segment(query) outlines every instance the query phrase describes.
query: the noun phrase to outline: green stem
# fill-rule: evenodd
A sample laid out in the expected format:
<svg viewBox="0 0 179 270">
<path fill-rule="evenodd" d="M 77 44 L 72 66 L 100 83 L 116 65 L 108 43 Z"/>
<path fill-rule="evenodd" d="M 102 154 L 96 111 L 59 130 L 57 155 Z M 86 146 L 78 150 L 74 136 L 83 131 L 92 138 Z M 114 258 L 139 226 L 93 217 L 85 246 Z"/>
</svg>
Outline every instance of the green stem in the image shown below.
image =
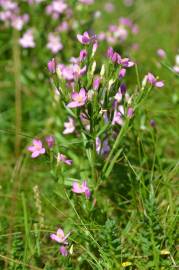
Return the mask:
<svg viewBox="0 0 179 270">
<path fill-rule="evenodd" d="M 122 152 L 118 152 L 120 153 L 116 156 L 115 154 L 114 158 L 112 158 L 114 154 L 114 153 L 119 146 L 120 142 L 124 135 L 128 127 L 129 123 L 129 119 L 126 119 L 126 123 L 125 124 L 121 129 L 112 148 L 112 149 L 109 154 L 104 165 L 102 172 L 105 173 L 108 166 L 111 161 L 112 165 L 111 167 L 110 165 L 110 171 L 111 171 L 114 165 L 115 161 L 119 156 L 119 154 Z M 109 172 L 108 170 L 108 174 L 109 176 Z"/>
<path fill-rule="evenodd" d="M 20 135 L 21 131 L 22 115 L 21 110 L 21 84 L 20 79 L 21 71 L 20 52 L 20 48 L 18 44 L 19 38 L 19 33 L 18 31 L 14 29 L 13 32 L 13 52 L 12 50 L 13 56 L 13 60 L 14 74 L 15 92 L 15 113 L 16 121 L 15 119 L 16 125 L 15 144 L 15 153 L 16 157 L 18 157 L 20 152 L 21 139 Z"/>
</svg>

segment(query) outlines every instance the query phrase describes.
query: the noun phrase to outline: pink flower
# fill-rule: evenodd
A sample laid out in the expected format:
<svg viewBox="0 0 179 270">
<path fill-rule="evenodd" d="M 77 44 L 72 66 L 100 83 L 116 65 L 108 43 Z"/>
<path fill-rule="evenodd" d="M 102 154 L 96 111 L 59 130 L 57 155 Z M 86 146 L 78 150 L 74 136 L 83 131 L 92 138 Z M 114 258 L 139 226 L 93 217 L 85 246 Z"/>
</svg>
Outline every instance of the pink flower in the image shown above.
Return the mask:
<svg viewBox="0 0 179 270">
<path fill-rule="evenodd" d="M 77 34 L 77 38 L 80 43 L 85 44 L 89 44 L 91 41 L 91 39 L 88 33 L 89 32 L 84 32 L 84 34 L 83 35 Z"/>
<path fill-rule="evenodd" d="M 68 31 L 69 27 L 69 26 L 68 22 L 65 21 L 63 22 L 57 27 L 57 31 L 62 32 L 64 32 Z"/>
<path fill-rule="evenodd" d="M 98 90 L 100 85 L 100 81 L 101 81 L 100 77 L 96 77 L 93 81 L 93 88 L 94 90 Z"/>
<path fill-rule="evenodd" d="M 12 27 L 20 31 L 20 29 L 21 31 L 25 23 L 27 23 L 29 19 L 29 15 L 27 14 L 22 15 L 24 16 L 15 16 L 17 15 L 12 16 L 11 21 L 11 23 Z"/>
<path fill-rule="evenodd" d="M 72 100 L 67 106 L 70 108 L 74 108 L 84 106 L 87 100 L 87 96 L 86 92 L 84 88 L 81 88 L 79 93 L 77 92 L 73 92 L 71 96 Z"/>
<path fill-rule="evenodd" d="M 1 0 L 0 2 L 0 6 L 6 10 L 13 10 L 18 8 L 17 3 L 13 2 L 15 1 L 9 0 Z"/>
<path fill-rule="evenodd" d="M 120 87 L 114 98 L 118 103 L 122 101 L 122 98 L 123 96 L 121 92 Z"/>
<path fill-rule="evenodd" d="M 112 59 L 114 52 L 113 48 L 111 47 L 109 47 L 107 51 L 107 57 L 111 59 Z"/>
<path fill-rule="evenodd" d="M 111 2 L 107 2 L 105 5 L 105 10 L 110 13 L 114 11 L 114 6 Z"/>
<path fill-rule="evenodd" d="M 61 254 L 61 255 L 66 257 L 68 255 L 68 251 L 66 247 L 67 246 L 60 246 L 59 250 Z"/>
<path fill-rule="evenodd" d="M 68 119 L 69 121 L 64 123 L 64 128 L 65 128 L 63 132 L 63 134 L 69 134 L 74 132 L 75 128 L 75 124 L 73 118 L 69 117 Z"/>
<path fill-rule="evenodd" d="M 81 67 L 77 64 L 75 64 L 74 66 L 73 64 L 72 70 L 73 68 L 73 73 L 74 79 L 78 79 L 79 78 L 85 74 L 87 69 L 86 64 L 83 68 L 79 68 Z"/>
<path fill-rule="evenodd" d="M 41 2 L 45 0 L 27 0 L 30 5 L 42 3 Z"/>
<path fill-rule="evenodd" d="M 28 151 L 32 152 L 32 153 L 31 157 L 34 158 L 38 157 L 40 155 L 45 154 L 46 150 L 45 152 L 45 148 L 43 148 L 42 141 L 37 139 L 34 139 L 33 141 L 33 145 L 28 147 Z"/>
<path fill-rule="evenodd" d="M 89 5 L 94 3 L 94 0 L 79 0 L 80 3 L 84 4 Z"/>
<path fill-rule="evenodd" d="M 80 55 L 79 58 L 80 62 L 86 59 L 88 53 L 87 50 L 84 49 L 80 51 Z"/>
<path fill-rule="evenodd" d="M 125 76 L 125 68 L 129 68 L 135 65 L 133 61 L 132 61 L 128 58 L 122 58 L 118 53 L 114 51 L 112 47 L 109 47 L 107 51 L 107 57 L 111 59 L 113 63 L 116 63 L 122 66 L 123 67 L 122 69 L 122 73 L 119 74 L 120 77 Z"/>
<path fill-rule="evenodd" d="M 53 11 L 59 13 L 63 13 L 67 7 L 67 3 L 66 5 L 65 1 L 61 0 L 53 0 L 52 5 Z"/>
<path fill-rule="evenodd" d="M 63 230 L 60 228 L 58 229 L 56 234 L 51 234 L 50 237 L 52 240 L 60 244 L 61 245 L 59 249 L 60 252 L 62 256 L 67 256 L 68 254 L 67 247 L 65 246 L 69 244 L 68 243 L 67 240 L 70 234 L 70 232 L 66 235 L 65 235 Z"/>
<path fill-rule="evenodd" d="M 119 72 L 119 77 L 120 79 L 125 77 L 126 73 L 126 69 L 125 68 L 121 68 Z"/>
<path fill-rule="evenodd" d="M 147 82 L 151 84 L 153 86 L 157 87 L 158 88 L 162 88 L 164 86 L 164 82 L 162 81 L 157 81 L 157 80 L 153 74 L 152 73 L 148 73 L 146 76 Z"/>
<path fill-rule="evenodd" d="M 123 125 L 123 121 L 121 112 L 120 112 L 116 110 L 115 109 L 114 114 L 112 122 L 112 126 L 113 125 L 117 124 L 122 126 Z"/>
<path fill-rule="evenodd" d="M 65 235 L 63 230 L 60 228 L 59 228 L 56 233 L 57 234 L 51 234 L 50 237 L 52 240 L 57 242 L 58 243 L 67 245 L 68 244 L 67 240 L 68 236 L 69 238 L 70 232 L 66 235 Z"/>
<path fill-rule="evenodd" d="M 55 35 L 56 34 L 50 33 L 49 32 L 48 39 L 47 47 L 52 53 L 56 54 L 59 51 L 63 49 L 63 45 L 62 45 L 60 37 Z"/>
<path fill-rule="evenodd" d="M 134 26 L 133 25 L 132 21 L 128 18 L 124 17 L 122 17 L 120 19 L 119 18 L 120 24 L 130 27 Z"/>
<path fill-rule="evenodd" d="M 92 56 L 94 56 L 97 50 L 98 46 L 99 46 L 97 41 L 94 41 L 94 43 L 92 49 Z"/>
<path fill-rule="evenodd" d="M 52 16 L 53 19 L 58 19 L 60 15 L 61 14 L 65 12 L 67 8 L 67 3 L 66 5 L 65 1 L 61 0 L 53 0 L 51 4 L 49 4 L 46 8 L 46 13 Z"/>
<path fill-rule="evenodd" d="M 74 79 L 73 70 L 72 66 L 66 66 L 62 64 L 60 64 L 57 66 L 57 70 L 59 70 L 63 79 L 70 81 L 72 81 Z"/>
<path fill-rule="evenodd" d="M 54 58 L 53 59 L 49 61 L 47 65 L 48 67 L 49 72 L 53 74 L 54 73 L 56 72 L 56 62 Z"/>
<path fill-rule="evenodd" d="M 53 147 L 55 143 L 55 139 L 54 136 L 50 135 L 46 137 L 45 140 L 46 141 L 49 148 L 52 148 Z"/>
<path fill-rule="evenodd" d="M 179 66 L 175 65 L 173 68 L 173 70 L 174 72 L 179 73 Z"/>
<path fill-rule="evenodd" d="M 131 107 L 129 107 L 127 113 L 128 118 L 132 118 L 134 115 L 134 109 Z"/>
<path fill-rule="evenodd" d="M 132 6 L 134 2 L 134 0 L 123 0 L 124 4 L 127 6 Z"/>
<path fill-rule="evenodd" d="M 86 64 L 84 67 L 80 68 L 81 67 L 77 64 L 71 65 L 66 66 L 62 64 L 60 64 L 57 66 L 57 70 L 59 70 L 61 74 L 61 75 L 64 79 L 68 81 L 72 81 L 79 78 L 84 75 L 87 69 Z"/>
<path fill-rule="evenodd" d="M 162 49 L 161 48 L 157 50 L 157 55 L 162 59 L 164 59 L 166 56 L 166 52 Z"/>
<path fill-rule="evenodd" d="M 72 160 L 68 159 L 67 158 L 65 155 L 58 153 L 57 156 L 57 163 L 61 163 L 62 162 L 70 166 L 71 164 L 72 166 Z"/>
<path fill-rule="evenodd" d="M 85 181 L 83 181 L 81 185 L 77 182 L 73 182 L 72 191 L 75 193 L 80 194 L 84 193 L 86 197 L 86 198 L 90 198 L 91 193 L 89 187 L 87 186 L 87 182 Z"/>
<path fill-rule="evenodd" d="M 19 40 L 20 45 L 24 48 L 34 48 L 35 46 L 35 44 L 32 30 L 30 29 L 28 30 L 24 33 L 24 34 Z"/>
<path fill-rule="evenodd" d="M 121 59 L 120 63 L 118 64 L 120 64 L 124 67 L 126 68 L 133 67 L 135 65 L 133 61 L 132 61 L 128 58 L 125 58 Z"/>
</svg>

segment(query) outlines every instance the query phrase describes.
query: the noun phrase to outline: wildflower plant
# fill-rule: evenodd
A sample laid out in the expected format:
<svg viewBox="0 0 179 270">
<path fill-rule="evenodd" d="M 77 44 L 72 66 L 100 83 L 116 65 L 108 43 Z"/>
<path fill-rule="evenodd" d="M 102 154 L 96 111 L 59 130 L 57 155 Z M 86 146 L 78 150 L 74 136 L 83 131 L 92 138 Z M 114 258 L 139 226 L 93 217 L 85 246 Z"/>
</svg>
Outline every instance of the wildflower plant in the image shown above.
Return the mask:
<svg viewBox="0 0 179 270">
<path fill-rule="evenodd" d="M 50 155 L 51 166 L 54 177 L 59 184 L 63 186 L 63 191 L 69 200 L 72 207 L 76 208 L 73 201 L 81 202 L 81 206 L 85 204 L 84 215 L 92 213 L 96 203 L 96 198 L 102 186 L 110 181 L 111 176 L 114 172 L 114 167 L 118 165 L 118 161 L 126 155 L 126 140 L 131 129 L 140 105 L 149 95 L 153 87 L 164 87 L 163 82 L 156 79 L 153 74 L 149 73 L 145 76 L 142 82 L 136 76 L 136 82 L 128 89 L 128 74 L 133 71 L 134 75 L 137 68 L 136 63 L 127 57 L 123 57 L 111 47 L 108 48 L 106 53 L 103 57 L 103 61 L 102 65 L 97 63 L 96 56 L 100 42 L 98 43 L 96 35 L 90 36 L 86 31 L 83 35 L 77 34 L 77 40 L 81 45 L 81 50 L 78 57 L 72 57 L 73 61 L 69 64 L 58 63 L 54 58 L 47 63 L 52 89 L 55 89 L 53 98 L 57 107 L 63 108 L 63 116 L 58 116 L 64 118 L 65 112 L 65 119 L 61 127 L 61 136 L 66 137 L 73 133 L 73 138 L 76 137 L 77 141 L 81 141 L 81 144 L 76 147 L 72 146 L 74 152 L 81 155 L 79 159 L 83 159 L 86 161 L 79 165 L 72 159 L 66 156 L 67 150 L 70 154 L 70 147 L 61 145 L 62 137 L 54 139 L 54 136 L 47 136 L 45 140 L 48 146 L 52 151 Z M 62 229 L 58 229 L 57 234 L 52 234 L 51 239 L 61 244 L 60 249 L 60 253 L 64 256 L 68 256 L 67 246 L 68 244 L 66 240 L 70 234 L 65 235 Z M 36 140 L 34 140 L 34 146 L 27 149 L 34 152 L 32 157 L 36 157 L 41 154 L 45 154 L 45 151 L 40 140 L 36 148 Z M 80 56 L 85 54 L 85 58 Z M 54 98 L 58 94 L 58 99 Z M 68 166 L 68 171 L 64 168 Z M 74 170 L 77 165 L 78 169 Z M 70 199 L 71 195 L 74 199 Z"/>
</svg>

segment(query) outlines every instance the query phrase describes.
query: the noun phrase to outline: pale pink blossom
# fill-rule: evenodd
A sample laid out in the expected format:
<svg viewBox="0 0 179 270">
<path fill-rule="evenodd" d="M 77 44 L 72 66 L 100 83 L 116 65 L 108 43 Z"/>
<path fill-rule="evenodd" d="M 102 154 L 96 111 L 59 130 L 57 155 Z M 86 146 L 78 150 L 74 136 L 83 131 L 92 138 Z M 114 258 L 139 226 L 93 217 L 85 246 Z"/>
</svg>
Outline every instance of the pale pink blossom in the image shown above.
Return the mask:
<svg viewBox="0 0 179 270">
<path fill-rule="evenodd" d="M 56 61 L 54 58 L 50 60 L 47 65 L 48 67 L 49 72 L 51 73 L 55 73 L 56 71 Z"/>
<path fill-rule="evenodd" d="M 33 141 L 33 145 L 28 147 L 28 151 L 32 152 L 32 153 L 31 157 L 34 158 L 38 157 L 40 155 L 45 154 L 46 150 L 45 152 L 45 149 L 42 144 L 42 141 L 37 139 L 34 139 Z"/>
<path fill-rule="evenodd" d="M 60 72 L 61 75 L 65 80 L 70 81 L 74 81 L 74 80 L 79 78 L 85 74 L 87 69 L 86 64 L 85 66 L 81 68 L 78 64 L 67 65 L 59 64 L 57 67 L 57 68 Z"/>
<path fill-rule="evenodd" d="M 118 124 L 118 125 L 122 126 L 123 124 L 123 120 L 122 115 L 120 111 L 115 110 L 114 113 L 113 120 L 112 121 L 112 125 Z"/>
<path fill-rule="evenodd" d="M 86 198 L 90 198 L 91 193 L 86 181 L 83 181 L 82 184 L 80 184 L 77 182 L 73 182 L 72 191 L 75 193 L 80 194 L 84 193 L 86 197 Z"/>
<path fill-rule="evenodd" d="M 162 88 L 164 86 L 164 82 L 162 81 L 158 81 L 153 74 L 149 72 L 146 76 L 146 78 L 147 82 L 151 84 L 153 86 L 157 87 L 158 88 Z"/>
<path fill-rule="evenodd" d="M 159 48 L 157 51 L 157 55 L 162 59 L 164 59 L 166 57 L 166 53 L 163 49 Z"/>
<path fill-rule="evenodd" d="M 93 88 L 94 90 L 98 90 L 100 85 L 101 79 L 99 76 L 96 76 L 93 81 Z"/>
<path fill-rule="evenodd" d="M 110 13 L 112 13 L 114 10 L 114 6 L 111 2 L 107 2 L 104 7 L 105 7 L 105 10 Z"/>
<path fill-rule="evenodd" d="M 65 235 L 64 231 L 60 228 L 59 228 L 56 233 L 57 234 L 51 234 L 50 237 L 52 240 L 57 242 L 58 243 L 67 245 L 68 244 L 67 240 L 70 234 L 70 231 L 69 233 Z"/>
<path fill-rule="evenodd" d="M 58 36 L 52 33 L 49 33 L 48 38 L 47 48 L 54 54 L 58 53 L 59 51 L 63 49 L 63 46 L 61 42 L 60 36 Z"/>
<path fill-rule="evenodd" d="M 74 108 L 84 106 L 87 100 L 87 96 L 86 92 L 84 88 L 82 88 L 81 87 L 80 92 L 73 92 L 71 96 L 72 101 L 67 105 L 70 108 Z"/>
<path fill-rule="evenodd" d="M 20 31 L 20 29 L 21 31 L 25 23 L 27 23 L 29 19 L 29 15 L 27 14 L 22 15 L 24 16 L 12 16 L 11 21 L 11 26 L 16 29 Z"/>
<path fill-rule="evenodd" d="M 30 29 L 28 30 L 27 30 L 24 34 L 19 40 L 20 45 L 24 48 L 34 48 L 35 46 L 34 38 L 33 33 L 34 32 Z"/>
<path fill-rule="evenodd" d="M 127 114 L 128 118 L 132 118 L 134 115 L 134 109 L 131 107 L 129 107 L 127 111 Z"/>
<path fill-rule="evenodd" d="M 79 0 L 79 2 L 83 4 L 90 5 L 94 3 L 94 0 Z"/>
<path fill-rule="evenodd" d="M 75 130 L 75 124 L 73 118 L 69 117 L 68 120 L 68 122 L 65 122 L 64 125 L 64 129 L 63 134 L 70 134 L 74 132 Z"/>
<path fill-rule="evenodd" d="M 68 6 L 67 5 L 64 0 L 53 0 L 46 8 L 46 13 L 52 16 L 53 19 L 58 19 L 61 14 L 65 12 Z"/>
<path fill-rule="evenodd" d="M 63 246 L 60 246 L 59 250 L 61 254 L 61 255 L 66 257 L 68 254 L 68 252 L 67 247 L 62 245 Z"/>
</svg>

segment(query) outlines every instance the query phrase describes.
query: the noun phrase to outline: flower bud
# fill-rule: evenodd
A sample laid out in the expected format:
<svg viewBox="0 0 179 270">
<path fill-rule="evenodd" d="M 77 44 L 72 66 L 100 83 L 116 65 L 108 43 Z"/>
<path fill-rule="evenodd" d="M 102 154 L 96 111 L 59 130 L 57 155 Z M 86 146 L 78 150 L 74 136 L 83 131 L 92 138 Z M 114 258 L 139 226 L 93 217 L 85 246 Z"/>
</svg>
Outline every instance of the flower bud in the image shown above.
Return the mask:
<svg viewBox="0 0 179 270">
<path fill-rule="evenodd" d="M 105 65 L 103 64 L 100 72 L 100 76 L 103 77 L 105 73 Z"/>
<path fill-rule="evenodd" d="M 56 62 L 54 58 L 53 59 L 49 61 L 47 65 L 48 67 L 49 72 L 51 73 L 55 73 L 56 71 Z"/>
<path fill-rule="evenodd" d="M 131 107 L 129 107 L 127 113 L 128 118 L 132 118 L 134 114 L 134 109 Z"/>
<path fill-rule="evenodd" d="M 100 83 L 100 77 L 96 77 L 93 81 L 93 88 L 94 90 L 98 90 Z"/>
<path fill-rule="evenodd" d="M 92 74 L 90 75 L 93 75 L 95 71 L 96 67 L 96 61 L 94 61 L 92 65 L 90 73 Z"/>
</svg>

